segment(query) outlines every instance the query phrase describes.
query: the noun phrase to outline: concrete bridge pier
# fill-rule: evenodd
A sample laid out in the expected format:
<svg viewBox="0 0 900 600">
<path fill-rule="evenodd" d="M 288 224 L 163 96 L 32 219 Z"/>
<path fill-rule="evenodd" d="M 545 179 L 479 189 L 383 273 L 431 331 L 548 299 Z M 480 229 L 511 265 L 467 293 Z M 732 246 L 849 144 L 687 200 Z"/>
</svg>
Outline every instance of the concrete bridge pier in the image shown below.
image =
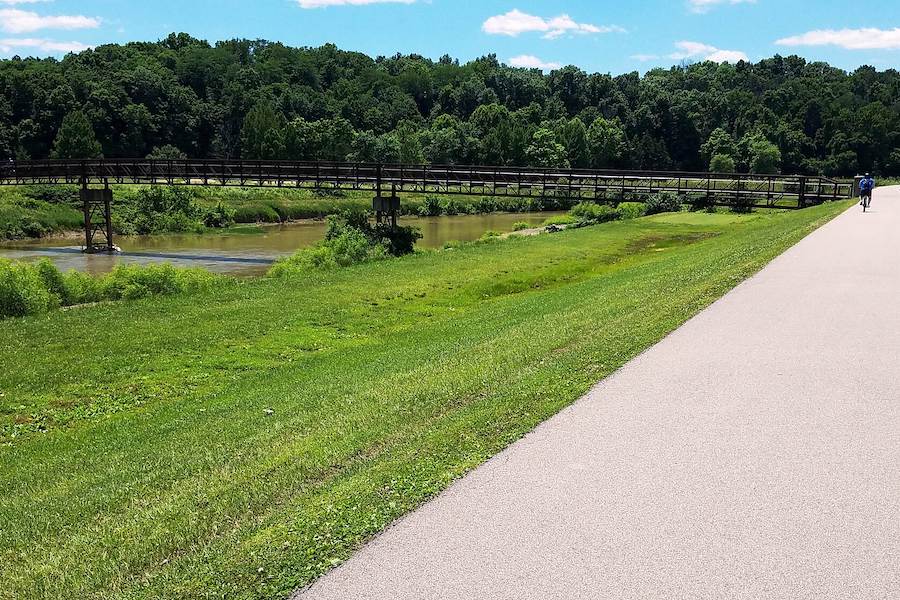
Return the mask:
<svg viewBox="0 0 900 600">
<path fill-rule="evenodd" d="M 83 180 L 80 195 L 84 217 L 84 225 L 85 241 L 84 252 L 90 254 L 106 252 L 111 253 L 117 252 L 118 248 L 113 243 L 113 236 L 111 216 L 111 207 L 113 194 L 107 182 L 102 189 L 94 189 L 88 188 L 87 182 Z"/>
</svg>

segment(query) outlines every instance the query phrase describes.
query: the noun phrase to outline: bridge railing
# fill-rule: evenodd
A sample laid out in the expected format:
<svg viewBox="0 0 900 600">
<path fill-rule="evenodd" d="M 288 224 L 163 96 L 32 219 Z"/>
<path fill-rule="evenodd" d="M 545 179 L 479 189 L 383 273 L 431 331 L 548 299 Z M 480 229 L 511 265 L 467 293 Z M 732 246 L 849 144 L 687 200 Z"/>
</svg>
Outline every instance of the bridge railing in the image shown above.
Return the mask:
<svg viewBox="0 0 900 600">
<path fill-rule="evenodd" d="M 15 162 L 0 165 L 0 185 L 47 184 L 144 184 L 322 188 L 425 193 L 608 200 L 625 200 L 663 191 L 723 203 L 748 203 L 760 206 L 798 206 L 852 196 L 852 185 L 817 176 L 771 175 L 661 171 L 559 169 L 465 165 L 429 165 L 294 161 L 98 159 L 94 160 L 44 160 Z"/>
</svg>

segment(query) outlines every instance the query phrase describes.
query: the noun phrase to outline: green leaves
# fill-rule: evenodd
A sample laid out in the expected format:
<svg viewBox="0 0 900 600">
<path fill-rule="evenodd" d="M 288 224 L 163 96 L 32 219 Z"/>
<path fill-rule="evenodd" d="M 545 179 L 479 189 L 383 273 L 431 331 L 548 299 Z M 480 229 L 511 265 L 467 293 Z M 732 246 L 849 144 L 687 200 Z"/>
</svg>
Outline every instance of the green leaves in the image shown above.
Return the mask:
<svg viewBox="0 0 900 600">
<path fill-rule="evenodd" d="M 79 110 L 69 113 L 63 120 L 53 146 L 52 158 L 61 159 L 89 159 L 102 157 L 102 150 L 90 122 L 85 113 Z"/>
</svg>

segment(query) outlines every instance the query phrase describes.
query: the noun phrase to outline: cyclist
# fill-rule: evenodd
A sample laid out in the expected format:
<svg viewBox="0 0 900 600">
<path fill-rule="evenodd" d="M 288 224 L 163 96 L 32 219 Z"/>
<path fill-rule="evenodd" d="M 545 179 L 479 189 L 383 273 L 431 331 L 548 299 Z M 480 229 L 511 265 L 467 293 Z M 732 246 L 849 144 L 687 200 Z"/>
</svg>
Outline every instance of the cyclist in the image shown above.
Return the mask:
<svg viewBox="0 0 900 600">
<path fill-rule="evenodd" d="M 866 173 L 865 177 L 860 181 L 859 186 L 861 200 L 860 204 L 865 207 L 868 207 L 871 203 L 872 194 L 875 187 L 875 181 L 870 173 Z"/>
</svg>

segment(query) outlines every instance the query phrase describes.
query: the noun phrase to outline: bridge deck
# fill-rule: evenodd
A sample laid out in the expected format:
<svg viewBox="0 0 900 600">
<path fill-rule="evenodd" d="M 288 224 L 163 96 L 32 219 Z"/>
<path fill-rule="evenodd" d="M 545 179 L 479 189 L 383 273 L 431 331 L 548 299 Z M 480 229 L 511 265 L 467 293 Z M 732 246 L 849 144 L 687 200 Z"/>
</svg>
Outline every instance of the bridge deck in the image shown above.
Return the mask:
<svg viewBox="0 0 900 600">
<path fill-rule="evenodd" d="M 623 201 L 662 191 L 708 200 L 718 204 L 744 203 L 759 206 L 801 207 L 807 204 L 850 197 L 853 185 L 822 177 L 676 172 L 517 168 L 513 167 L 413 165 L 354 163 L 210 160 L 159 160 L 101 159 L 81 161 L 32 161 L 13 163 L 0 167 L 0 185 L 55 184 L 143 184 L 302 188 L 368 191 L 385 191 L 537 198 L 554 198 Z"/>
</svg>

